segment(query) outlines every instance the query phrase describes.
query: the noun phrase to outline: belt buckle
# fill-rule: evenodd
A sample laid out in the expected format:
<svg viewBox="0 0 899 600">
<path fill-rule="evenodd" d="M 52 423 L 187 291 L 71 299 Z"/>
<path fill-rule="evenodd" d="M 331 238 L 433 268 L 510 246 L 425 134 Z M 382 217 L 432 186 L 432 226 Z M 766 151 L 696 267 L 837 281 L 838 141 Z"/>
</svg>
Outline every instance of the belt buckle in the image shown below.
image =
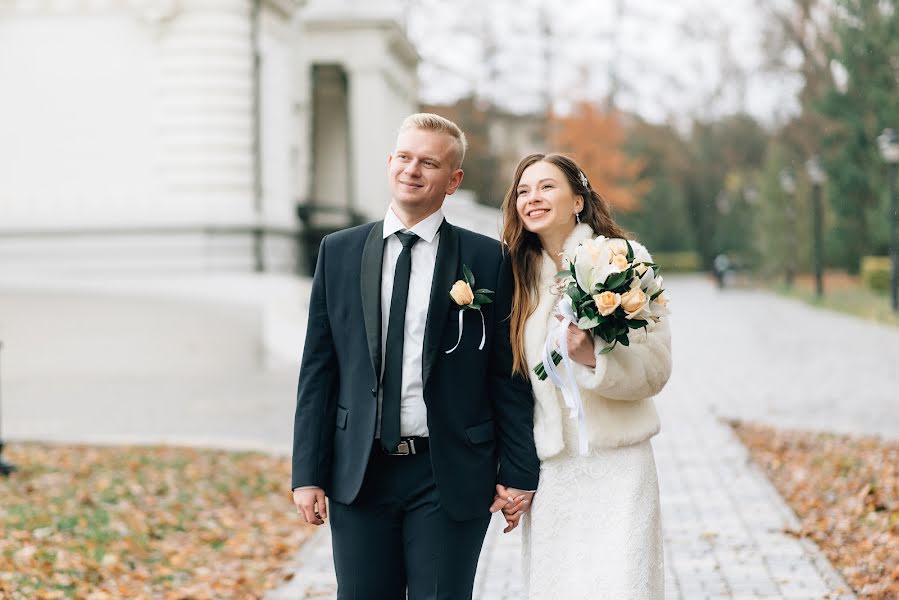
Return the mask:
<svg viewBox="0 0 899 600">
<path fill-rule="evenodd" d="M 414 440 L 402 440 L 398 445 L 396 451 L 391 453 L 391 455 L 401 455 L 403 456 L 412 454 L 416 454 Z"/>
</svg>

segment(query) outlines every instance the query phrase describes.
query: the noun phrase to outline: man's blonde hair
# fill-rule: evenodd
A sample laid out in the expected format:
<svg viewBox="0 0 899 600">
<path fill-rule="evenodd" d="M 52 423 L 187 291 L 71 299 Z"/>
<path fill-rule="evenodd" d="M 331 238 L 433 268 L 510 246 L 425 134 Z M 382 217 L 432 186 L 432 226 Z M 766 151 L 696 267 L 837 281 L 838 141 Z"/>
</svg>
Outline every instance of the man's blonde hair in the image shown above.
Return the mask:
<svg viewBox="0 0 899 600">
<path fill-rule="evenodd" d="M 453 137 L 454 141 L 456 159 L 454 163 L 454 168 L 456 169 L 461 167 L 468 145 L 466 137 L 463 131 L 453 121 L 432 113 L 417 113 L 409 116 L 404 120 L 399 129 L 399 133 L 411 129 L 415 129 L 445 133 Z"/>
</svg>

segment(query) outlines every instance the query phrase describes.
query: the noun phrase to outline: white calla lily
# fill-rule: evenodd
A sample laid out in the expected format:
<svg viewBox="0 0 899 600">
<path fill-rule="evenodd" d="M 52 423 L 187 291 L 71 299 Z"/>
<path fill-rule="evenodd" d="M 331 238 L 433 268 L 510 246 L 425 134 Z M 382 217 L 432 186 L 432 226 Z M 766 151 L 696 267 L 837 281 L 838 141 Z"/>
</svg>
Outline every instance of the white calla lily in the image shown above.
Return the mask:
<svg viewBox="0 0 899 600">
<path fill-rule="evenodd" d="M 644 274 L 640 278 L 640 285 L 643 290 L 647 292 L 647 294 L 651 295 L 662 288 L 656 286 L 656 278 L 654 269 L 652 267 L 648 267 Z"/>
<path fill-rule="evenodd" d="M 610 273 L 618 272 L 611 264 L 612 254 L 608 246 L 608 239 L 600 235 L 597 239 L 587 239 L 579 245 L 575 252 L 575 273 L 578 284 L 585 292 L 592 293 L 597 283 L 604 283 Z"/>
</svg>

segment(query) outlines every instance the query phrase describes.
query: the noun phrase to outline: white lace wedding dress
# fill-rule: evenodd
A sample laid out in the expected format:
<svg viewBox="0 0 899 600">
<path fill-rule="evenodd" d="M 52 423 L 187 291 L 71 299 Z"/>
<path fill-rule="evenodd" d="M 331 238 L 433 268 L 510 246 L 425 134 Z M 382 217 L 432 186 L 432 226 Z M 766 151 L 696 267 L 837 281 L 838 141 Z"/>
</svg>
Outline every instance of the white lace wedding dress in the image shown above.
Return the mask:
<svg viewBox="0 0 899 600">
<path fill-rule="evenodd" d="M 650 440 L 619 448 L 595 449 L 586 457 L 577 456 L 577 434 L 575 421 L 564 418 L 565 451 L 542 462 L 539 485 L 530 513 L 522 517 L 524 597 L 533 600 L 664 600 L 664 574 L 659 495 L 656 467 Z"/>
</svg>

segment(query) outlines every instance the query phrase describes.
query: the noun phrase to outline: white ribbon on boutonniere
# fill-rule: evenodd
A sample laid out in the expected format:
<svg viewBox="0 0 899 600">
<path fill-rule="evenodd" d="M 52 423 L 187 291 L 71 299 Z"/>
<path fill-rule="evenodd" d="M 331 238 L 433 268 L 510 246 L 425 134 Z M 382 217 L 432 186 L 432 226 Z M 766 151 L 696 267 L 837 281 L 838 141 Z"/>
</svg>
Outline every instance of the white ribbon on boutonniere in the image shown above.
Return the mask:
<svg viewBox="0 0 899 600">
<path fill-rule="evenodd" d="M 462 264 L 463 280 L 456 281 L 449 293 L 452 299 L 460 308 L 458 315 L 458 338 L 454 347 L 444 353 L 451 353 L 456 350 L 461 342 L 463 331 L 463 318 L 465 310 L 475 310 L 480 314 L 482 325 L 482 337 L 478 349 L 482 351 L 486 340 L 486 330 L 484 318 L 481 306 L 493 302 L 490 297 L 494 292 L 485 288 L 474 290 L 475 279 L 473 274 L 466 264 Z"/>
</svg>

